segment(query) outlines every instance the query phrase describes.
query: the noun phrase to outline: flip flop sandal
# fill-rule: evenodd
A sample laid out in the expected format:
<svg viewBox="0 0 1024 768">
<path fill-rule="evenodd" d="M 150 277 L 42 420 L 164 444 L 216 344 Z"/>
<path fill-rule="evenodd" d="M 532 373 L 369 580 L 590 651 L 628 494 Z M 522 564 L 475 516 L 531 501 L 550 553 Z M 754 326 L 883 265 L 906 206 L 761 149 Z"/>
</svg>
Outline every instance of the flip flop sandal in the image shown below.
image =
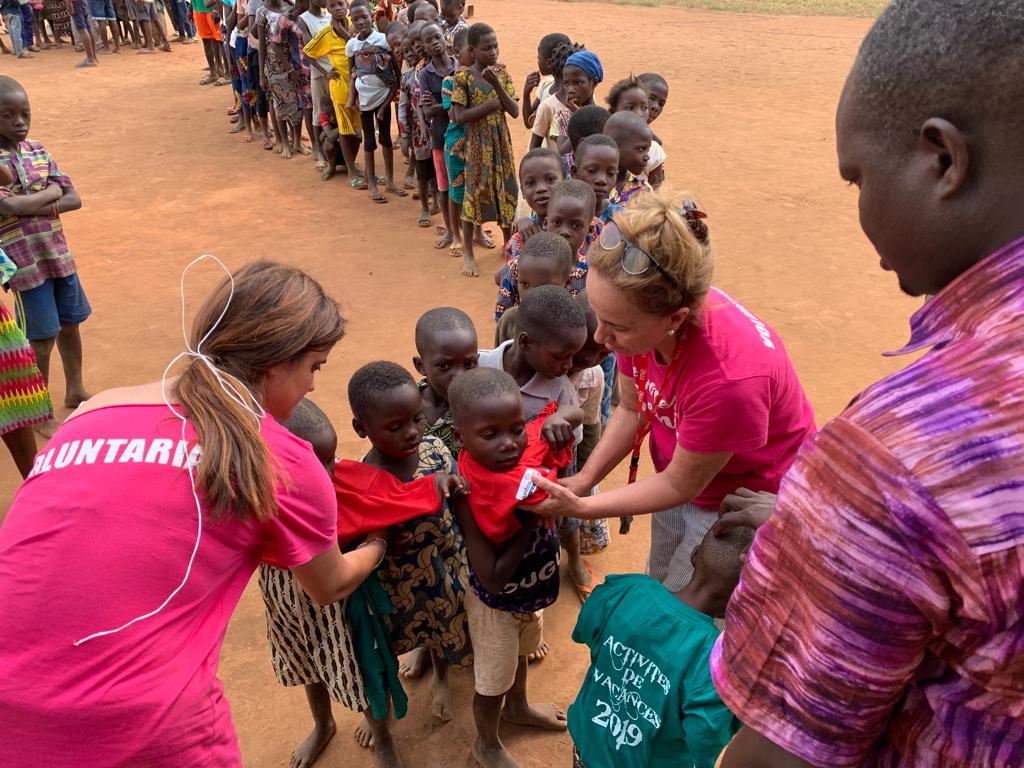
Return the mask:
<svg viewBox="0 0 1024 768">
<path fill-rule="evenodd" d="M 591 577 L 591 585 L 585 585 L 576 583 L 575 588 L 581 603 L 584 603 L 590 596 L 594 588 L 598 582 L 596 575 L 592 567 L 585 559 L 582 563 Z"/>
<path fill-rule="evenodd" d="M 386 204 L 388 201 L 384 195 L 378 191 L 376 194 L 371 197 L 371 201 L 376 204 Z"/>
<path fill-rule="evenodd" d="M 404 189 L 393 185 L 389 187 L 386 187 L 386 190 L 397 197 L 408 197 L 408 192 Z M 429 221 L 427 225 L 429 227 Z"/>
<path fill-rule="evenodd" d="M 418 226 L 422 228 L 427 228 L 431 226 L 431 218 L 429 213 L 421 210 L 418 219 Z"/>
<path fill-rule="evenodd" d="M 360 177 L 356 177 L 350 180 L 350 186 L 354 189 L 364 191 L 368 189 L 368 184 L 365 178 Z"/>
<path fill-rule="evenodd" d="M 379 185 L 384 185 L 387 183 L 387 179 L 385 177 L 381 176 L 376 176 L 376 183 Z"/>
<path fill-rule="evenodd" d="M 409 179 L 403 181 L 403 186 L 405 189 L 412 190 L 416 188 L 416 183 Z"/>
<path fill-rule="evenodd" d="M 323 171 L 327 166 L 327 162 L 323 160 L 318 160 L 315 164 L 315 168 L 319 171 Z"/>
<path fill-rule="evenodd" d="M 211 74 L 204 77 L 199 81 L 199 85 L 209 85 L 215 83 L 217 78 Z"/>
<path fill-rule="evenodd" d="M 452 244 L 449 250 L 449 255 L 452 257 L 463 257 L 463 247 L 461 243 L 457 244 Z"/>
</svg>

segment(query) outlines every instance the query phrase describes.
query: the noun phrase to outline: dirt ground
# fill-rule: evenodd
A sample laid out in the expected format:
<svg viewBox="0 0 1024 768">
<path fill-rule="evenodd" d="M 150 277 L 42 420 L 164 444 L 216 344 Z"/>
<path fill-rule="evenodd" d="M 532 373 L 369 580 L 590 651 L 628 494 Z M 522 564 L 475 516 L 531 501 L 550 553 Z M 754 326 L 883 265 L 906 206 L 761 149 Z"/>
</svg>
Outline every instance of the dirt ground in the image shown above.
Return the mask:
<svg viewBox="0 0 1024 768">
<path fill-rule="evenodd" d="M 494 287 L 488 278 L 462 278 L 458 261 L 432 249 L 432 232 L 415 227 L 417 209 L 411 199 L 373 207 L 340 178 L 322 184 L 306 157 L 286 161 L 228 134 L 229 89 L 197 86 L 204 64 L 201 48 L 176 46 L 173 55 L 103 57 L 99 69 L 75 71 L 73 51 L 44 52 L 25 62 L 2 57 L 0 69 L 21 79 L 33 100 L 33 136 L 45 142 L 83 195 L 84 209 L 64 219 L 95 314 L 84 327 L 87 381 L 94 390 L 156 379 L 180 348 L 178 281 L 182 266 L 201 253 L 215 254 L 233 268 L 255 258 L 276 258 L 309 270 L 340 300 L 350 324 L 348 336 L 334 352 L 313 394 L 339 427 L 341 456 L 355 457 L 363 447 L 350 429 L 344 388 L 353 369 L 374 358 L 411 363 L 414 320 L 428 307 L 452 303 L 472 313 L 484 341 L 491 336 Z M 609 80 L 650 69 L 662 73 L 673 87 L 666 111 L 655 127 L 667 146 L 669 184 L 697 195 L 710 218 L 718 259 L 716 283 L 776 328 L 785 340 L 821 422 L 836 414 L 861 388 L 901 365 L 878 354 L 901 346 L 915 302 L 900 296 L 893 277 L 882 273 L 856 222 L 856 193 L 841 182 L 835 169 L 833 111 L 842 83 L 868 22 L 860 19 L 741 16 L 687 10 L 521 0 L 478 1 L 477 18 L 496 26 L 505 60 L 519 86 L 535 62 L 534 43 L 547 31 L 566 30 L 601 55 Z M 286 766 L 291 749 L 311 725 L 302 690 L 279 688 L 270 669 L 260 597 L 251 584 L 230 624 L 220 664 L 247 767 Z M 411 712 L 393 728 L 408 766 L 467 766 L 472 733 L 470 673 L 453 673 L 456 720 L 439 728 L 428 717 L 429 687 L 425 681 L 410 686 Z M 567 706 L 575 695 L 587 657 L 569 638 L 579 604 L 569 582 L 563 579 L 563 599 L 545 614 L 554 655 L 531 670 L 530 697 Z M 509 729 L 506 742 L 525 766 L 570 765 L 569 737 Z M 649 528 L 641 521 L 593 562 L 600 574 L 642 570 Z M 352 743 L 353 716 L 336 707 L 340 732 L 324 754 L 321 765 L 371 766 L 372 758 Z M 189 306 L 194 308 L 218 273 L 206 266 L 189 282 Z M 16 473 L 5 451 L 0 459 L 0 497 L 6 505 L 16 487 Z M 492 274 L 501 256 L 485 251 L 480 271 Z M 512 128 L 516 146 L 526 147 L 526 132 L 518 121 Z M 53 386 L 55 402 L 64 399 L 60 375 Z"/>
</svg>

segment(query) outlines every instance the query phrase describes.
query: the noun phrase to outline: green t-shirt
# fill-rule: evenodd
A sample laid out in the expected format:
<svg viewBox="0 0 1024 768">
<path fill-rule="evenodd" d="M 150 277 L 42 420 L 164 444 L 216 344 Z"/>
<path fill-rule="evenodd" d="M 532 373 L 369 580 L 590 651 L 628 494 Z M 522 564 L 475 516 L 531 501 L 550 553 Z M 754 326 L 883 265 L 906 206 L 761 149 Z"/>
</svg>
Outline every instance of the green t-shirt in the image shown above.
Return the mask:
<svg viewBox="0 0 1024 768">
<path fill-rule="evenodd" d="M 216 2 L 212 2 L 211 4 L 207 4 L 204 0 L 192 0 L 192 7 L 195 12 L 208 13 L 215 10 Z"/>
<path fill-rule="evenodd" d="M 568 727 L 586 768 L 710 768 L 740 724 L 717 696 L 712 681 L 708 659 L 718 633 L 711 618 L 683 603 L 657 581 L 643 574 L 609 575 L 583 605 L 572 639 L 590 648 L 591 664 L 581 689 L 568 714 Z"/>
</svg>

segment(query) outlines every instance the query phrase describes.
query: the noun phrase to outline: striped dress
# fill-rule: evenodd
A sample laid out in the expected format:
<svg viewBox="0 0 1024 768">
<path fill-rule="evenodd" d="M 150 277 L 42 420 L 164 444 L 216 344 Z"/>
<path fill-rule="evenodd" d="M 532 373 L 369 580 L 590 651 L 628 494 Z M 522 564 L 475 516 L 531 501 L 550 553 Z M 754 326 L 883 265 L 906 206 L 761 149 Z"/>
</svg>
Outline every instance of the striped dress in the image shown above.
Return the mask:
<svg viewBox="0 0 1024 768">
<path fill-rule="evenodd" d="M 1021 238 L 960 276 L 913 316 L 911 342 L 901 353 L 932 349 L 908 367 L 871 387 L 805 446 L 782 483 L 774 517 L 759 530 L 738 587 L 728 607 L 725 631 L 711 656 L 714 683 L 723 700 L 744 723 L 788 751 L 815 765 L 944 768 L 1024 766 L 1024 443 L 1024 242 Z"/>
</svg>

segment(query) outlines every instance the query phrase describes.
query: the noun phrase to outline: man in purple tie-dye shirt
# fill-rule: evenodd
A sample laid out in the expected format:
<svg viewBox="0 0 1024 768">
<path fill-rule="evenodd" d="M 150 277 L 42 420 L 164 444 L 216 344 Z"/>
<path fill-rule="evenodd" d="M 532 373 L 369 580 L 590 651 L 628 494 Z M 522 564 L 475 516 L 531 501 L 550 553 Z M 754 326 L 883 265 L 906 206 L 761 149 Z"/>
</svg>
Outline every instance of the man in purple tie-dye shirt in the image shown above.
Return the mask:
<svg viewBox="0 0 1024 768">
<path fill-rule="evenodd" d="M 722 768 L 859 765 L 964 768 L 1024 766 L 1024 172 L 1024 0 L 894 0 L 869 33 L 843 93 L 837 116 L 837 146 L 842 177 L 859 186 L 861 225 L 904 291 L 912 295 L 937 294 L 911 321 L 911 340 L 901 352 L 928 351 L 910 366 L 871 387 L 804 447 L 782 484 L 775 512 L 758 535 L 711 660 L 714 684 L 725 702 L 746 725 L 725 752 Z"/>
</svg>

